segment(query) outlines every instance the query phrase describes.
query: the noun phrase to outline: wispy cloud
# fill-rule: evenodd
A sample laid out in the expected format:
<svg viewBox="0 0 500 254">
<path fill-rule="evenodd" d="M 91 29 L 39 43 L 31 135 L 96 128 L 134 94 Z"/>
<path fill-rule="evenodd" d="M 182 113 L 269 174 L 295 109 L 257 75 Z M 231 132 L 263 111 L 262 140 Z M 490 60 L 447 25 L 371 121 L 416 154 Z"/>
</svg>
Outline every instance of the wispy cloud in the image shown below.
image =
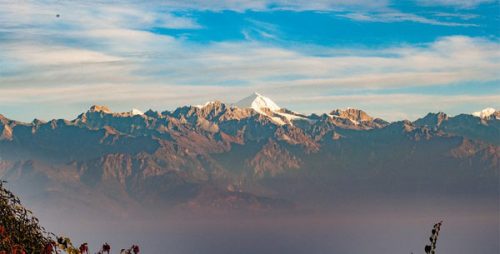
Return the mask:
<svg viewBox="0 0 500 254">
<path fill-rule="evenodd" d="M 212 1 L 198 0 L 187 1 L 169 0 L 161 1 L 161 4 L 170 8 L 183 9 L 209 10 L 213 11 L 230 10 L 242 12 L 249 10 L 257 11 L 272 10 L 283 10 L 304 11 L 311 10 L 315 11 L 338 10 L 349 8 L 376 9 L 383 8 L 389 5 L 390 1 L 386 0 L 373 1 L 371 0 L 319 0 L 315 1 L 303 0 L 295 0 L 291 1 L 287 0 L 216 0 Z"/>
<path fill-rule="evenodd" d="M 163 8 L 147 4 L 139 4 L 132 1 L 115 2 L 89 1 L 25 1 L 14 4 L 9 1 L 0 1 L 0 22 L 2 28 L 16 29 L 17 28 L 44 27 L 48 29 L 64 29 L 68 30 L 72 29 L 91 28 L 114 28 L 118 27 L 134 29 L 141 29 L 153 27 L 175 29 L 197 29 L 203 27 L 196 20 L 188 16 L 182 16 L 171 11 L 166 7 Z"/>
<path fill-rule="evenodd" d="M 242 32 L 246 40 L 263 39 L 269 39 L 274 40 L 279 39 L 279 36 L 280 32 L 278 26 L 274 24 L 253 19 L 246 19 L 246 20 L 249 24 L 249 26 L 245 28 Z"/>
<path fill-rule="evenodd" d="M 166 1 L 161 3 L 170 9 L 193 10 L 206 10 L 215 11 L 230 10 L 239 12 L 252 11 L 264 11 L 285 10 L 298 11 L 347 12 L 347 14 L 340 14 L 338 15 L 358 21 L 385 22 L 385 23 L 406 21 L 443 26 L 476 26 L 475 24 L 445 21 L 412 13 L 407 13 L 391 8 L 391 1 L 387 0 L 376 1 L 368 0 L 322 0 L 318 1 L 298 0 L 293 1 L 283 0 L 238 0 L 234 1 L 228 0 L 208 1 L 197 0 L 193 1 Z M 486 2 L 492 2 L 492 0 L 417 0 L 420 5 L 437 5 L 465 7 L 473 7 Z M 264 36 L 273 34 L 261 30 Z M 248 30 L 243 32 L 248 35 Z"/>
<path fill-rule="evenodd" d="M 461 8 L 472 8 L 485 3 L 493 3 L 498 1 L 496 0 L 417 0 L 418 3 L 423 5 L 434 6 L 438 5 L 443 6 L 449 6 Z"/>
<path fill-rule="evenodd" d="M 359 50 L 352 48 L 347 56 L 344 49 L 339 56 L 334 49 L 326 55 L 320 57 L 301 53 L 288 49 L 269 47 L 255 42 L 221 43 L 205 46 L 187 45 L 169 38 L 164 43 L 157 44 L 153 34 L 136 34 L 127 51 L 126 44 L 128 33 L 105 33 L 114 37 L 95 37 L 113 44 L 122 40 L 121 50 L 90 54 L 86 51 L 51 48 L 41 48 L 47 53 L 48 59 L 26 58 L 24 53 L 40 50 L 21 46 L 11 50 L 10 60 L 23 69 L 23 75 L 4 75 L 0 78 L 1 88 L 0 102 L 12 104 L 52 104 L 57 105 L 93 103 L 150 107 L 160 110 L 186 104 L 199 104 L 206 100 L 218 99 L 231 102 L 252 91 L 260 91 L 288 105 L 307 112 L 320 112 L 344 105 L 366 108 L 391 120 L 399 118 L 406 109 L 408 119 L 422 111 L 433 111 L 438 105 L 446 105 L 445 109 L 449 109 L 451 104 L 433 104 L 431 99 L 415 101 L 423 95 L 408 94 L 405 100 L 393 100 L 390 104 L 387 98 L 397 98 L 392 95 L 366 95 L 362 97 L 350 95 L 323 96 L 340 90 L 352 93 L 370 93 L 386 89 L 421 86 L 445 86 L 463 82 L 500 80 L 498 73 L 500 56 L 498 43 L 484 39 L 464 37 L 447 37 L 427 45 L 398 47 L 375 50 Z M 496 103 L 493 99 L 480 95 L 466 97 L 477 103 Z M 149 53 L 136 55 L 127 53 L 135 51 L 137 43 L 142 43 Z M 449 101 L 464 97 L 448 96 L 433 96 L 441 101 Z M 398 110 L 382 107 L 385 105 L 401 106 Z M 59 61 L 60 53 L 67 56 L 69 60 Z M 307 101 L 307 107 L 300 107 L 300 100 Z M 413 101 L 414 108 L 403 106 Z M 84 58 L 80 58 L 81 54 L 89 54 Z M 63 50 L 55 53 L 50 50 Z"/>
<path fill-rule="evenodd" d="M 73 64 L 100 63 L 109 63 L 123 60 L 122 58 L 95 51 L 79 48 L 75 48 L 57 45 L 52 46 L 48 45 L 15 43 L 11 44 L 2 44 L 2 48 L 5 49 L 4 56 L 10 59 L 15 59 L 18 63 L 20 62 L 35 66 L 49 66 L 54 65 L 65 66 Z"/>
<path fill-rule="evenodd" d="M 449 13 L 441 12 L 437 12 L 432 14 L 437 17 L 454 18 L 458 18 L 464 20 L 470 20 L 475 19 L 479 17 L 480 16 L 475 14 L 459 13 Z"/>
<path fill-rule="evenodd" d="M 337 15 L 343 17 L 353 20 L 367 22 L 380 22 L 384 23 L 397 22 L 414 22 L 433 25 L 448 26 L 462 26 L 464 27 L 477 26 L 476 24 L 459 22 L 442 21 L 413 14 L 408 13 L 404 13 L 396 11 L 388 11 L 379 13 L 368 12 L 360 13 L 362 12 L 357 12 L 342 14 Z M 442 17 L 446 14 L 442 13 L 435 16 Z"/>
</svg>

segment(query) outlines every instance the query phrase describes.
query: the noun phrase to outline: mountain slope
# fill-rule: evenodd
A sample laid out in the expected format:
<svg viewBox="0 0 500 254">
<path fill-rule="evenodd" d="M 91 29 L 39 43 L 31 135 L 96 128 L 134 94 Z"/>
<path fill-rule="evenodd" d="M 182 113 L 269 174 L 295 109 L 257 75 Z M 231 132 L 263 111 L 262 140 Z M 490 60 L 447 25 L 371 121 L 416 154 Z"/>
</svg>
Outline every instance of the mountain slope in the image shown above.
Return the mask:
<svg viewBox="0 0 500 254">
<path fill-rule="evenodd" d="M 143 206 L 161 209 L 187 209 L 260 210 L 287 209 L 318 205 L 331 206 L 343 200 L 359 196 L 403 197 L 416 193 L 461 197 L 467 195 L 482 197 L 497 197 L 500 151 L 499 120 L 491 117 L 486 119 L 468 115 L 450 117 L 443 113 L 430 114 L 414 122 L 404 121 L 389 123 L 357 109 L 334 110 L 327 114 L 306 116 L 278 106 L 268 98 L 254 94 L 233 105 L 216 101 L 200 106 L 185 106 L 172 111 L 157 112 L 150 110 L 142 114 L 136 111 L 115 113 L 105 106 L 94 106 L 73 120 L 34 121 L 30 123 L 23 123 L 0 117 L 0 177 L 15 183 L 21 193 L 38 201 L 78 208 L 120 214 L 124 211 L 140 211 Z"/>
</svg>

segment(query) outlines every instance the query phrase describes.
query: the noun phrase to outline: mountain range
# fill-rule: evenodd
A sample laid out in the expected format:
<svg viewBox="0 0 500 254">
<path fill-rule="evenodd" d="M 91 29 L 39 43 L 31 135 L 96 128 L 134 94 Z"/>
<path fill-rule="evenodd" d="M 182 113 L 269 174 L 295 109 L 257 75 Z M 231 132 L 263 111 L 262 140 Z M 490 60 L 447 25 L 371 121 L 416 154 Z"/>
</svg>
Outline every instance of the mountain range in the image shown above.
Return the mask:
<svg viewBox="0 0 500 254">
<path fill-rule="evenodd" d="M 0 117 L 0 179 L 7 180 L 13 189 L 27 199 L 46 207 L 54 206 L 66 209 L 81 209 L 118 214 L 150 207 L 160 210 L 221 211 L 274 211 L 332 207 L 355 200 L 400 199 L 417 199 L 435 197 L 498 199 L 500 164 L 500 112 L 490 108 L 480 112 L 450 116 L 444 113 L 430 113 L 415 121 L 388 122 L 357 109 L 333 110 L 329 113 L 306 115 L 282 108 L 267 97 L 255 93 L 234 104 L 212 101 L 202 105 L 180 107 L 172 111 L 159 112 L 151 110 L 144 112 L 134 109 L 129 112 L 116 113 L 104 106 L 94 106 L 74 119 L 44 121 L 35 119 L 30 124 Z"/>
</svg>

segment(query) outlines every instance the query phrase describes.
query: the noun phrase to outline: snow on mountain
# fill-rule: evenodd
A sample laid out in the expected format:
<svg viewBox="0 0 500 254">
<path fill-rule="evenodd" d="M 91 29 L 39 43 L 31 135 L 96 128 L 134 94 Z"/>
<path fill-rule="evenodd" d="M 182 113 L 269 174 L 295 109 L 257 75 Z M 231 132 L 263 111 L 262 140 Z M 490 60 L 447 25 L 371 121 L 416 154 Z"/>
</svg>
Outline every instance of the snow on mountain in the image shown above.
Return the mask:
<svg viewBox="0 0 500 254">
<path fill-rule="evenodd" d="M 311 119 L 306 116 L 306 115 L 292 111 L 283 108 L 278 111 L 274 112 L 274 114 L 278 116 L 282 119 L 287 120 L 285 121 L 292 125 L 293 125 L 294 121 L 306 121 L 310 123 L 311 124 L 312 124 L 317 121 L 312 119 Z"/>
<path fill-rule="evenodd" d="M 132 115 L 142 115 L 145 114 L 141 111 L 137 109 L 133 108 L 129 113 Z"/>
<path fill-rule="evenodd" d="M 200 108 L 201 109 L 214 103 L 216 102 L 214 101 L 209 101 L 204 104 L 202 105 L 195 105 L 194 107 Z"/>
<path fill-rule="evenodd" d="M 280 125 L 289 124 L 294 125 L 292 121 L 297 120 L 302 120 L 311 121 L 308 118 L 300 114 L 284 109 L 280 107 L 274 102 L 269 98 L 262 95 L 256 92 L 253 93 L 253 94 L 237 102 L 232 105 L 241 108 L 251 108 L 260 114 L 265 115 L 269 117 L 276 123 Z"/>
<path fill-rule="evenodd" d="M 269 98 L 262 95 L 256 92 L 247 97 L 239 101 L 232 105 L 239 108 L 250 108 L 263 115 L 270 117 L 272 121 L 280 125 L 287 124 L 281 118 L 275 115 L 281 108 L 274 102 Z"/>
<path fill-rule="evenodd" d="M 272 111 L 277 111 L 281 109 L 279 106 L 270 99 L 255 92 L 251 95 L 235 103 L 234 106 L 241 108 L 251 108 L 260 113 L 263 113 L 262 109 L 266 108 Z"/>
<path fill-rule="evenodd" d="M 472 115 L 477 116 L 475 117 L 485 118 L 489 117 L 495 113 L 497 111 L 493 108 L 489 107 L 477 112 L 473 112 Z"/>
</svg>

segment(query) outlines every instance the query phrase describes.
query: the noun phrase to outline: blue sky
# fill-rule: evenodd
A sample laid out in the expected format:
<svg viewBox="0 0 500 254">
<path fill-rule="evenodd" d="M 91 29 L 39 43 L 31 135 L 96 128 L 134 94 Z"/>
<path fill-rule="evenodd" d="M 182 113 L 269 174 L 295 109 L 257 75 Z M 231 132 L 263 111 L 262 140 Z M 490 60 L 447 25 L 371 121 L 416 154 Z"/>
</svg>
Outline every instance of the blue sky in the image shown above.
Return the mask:
<svg viewBox="0 0 500 254">
<path fill-rule="evenodd" d="M 487 0 L 410 0 L 406 1 L 338 0 L 303 1 L 299 0 L 257 1 L 242 0 L 202 1 L 150 1 L 146 4 L 139 1 L 0 1 L 0 113 L 12 118 L 27 121 L 34 119 L 73 118 L 93 104 L 104 104 L 116 111 L 127 111 L 131 108 L 165 110 L 184 105 L 200 104 L 210 100 L 233 102 L 255 91 L 270 97 L 281 106 L 304 113 L 328 112 L 335 108 L 356 107 L 388 120 L 415 119 L 429 112 L 443 111 L 450 114 L 467 113 L 489 107 L 500 108 L 500 85 L 499 2 Z"/>
</svg>

